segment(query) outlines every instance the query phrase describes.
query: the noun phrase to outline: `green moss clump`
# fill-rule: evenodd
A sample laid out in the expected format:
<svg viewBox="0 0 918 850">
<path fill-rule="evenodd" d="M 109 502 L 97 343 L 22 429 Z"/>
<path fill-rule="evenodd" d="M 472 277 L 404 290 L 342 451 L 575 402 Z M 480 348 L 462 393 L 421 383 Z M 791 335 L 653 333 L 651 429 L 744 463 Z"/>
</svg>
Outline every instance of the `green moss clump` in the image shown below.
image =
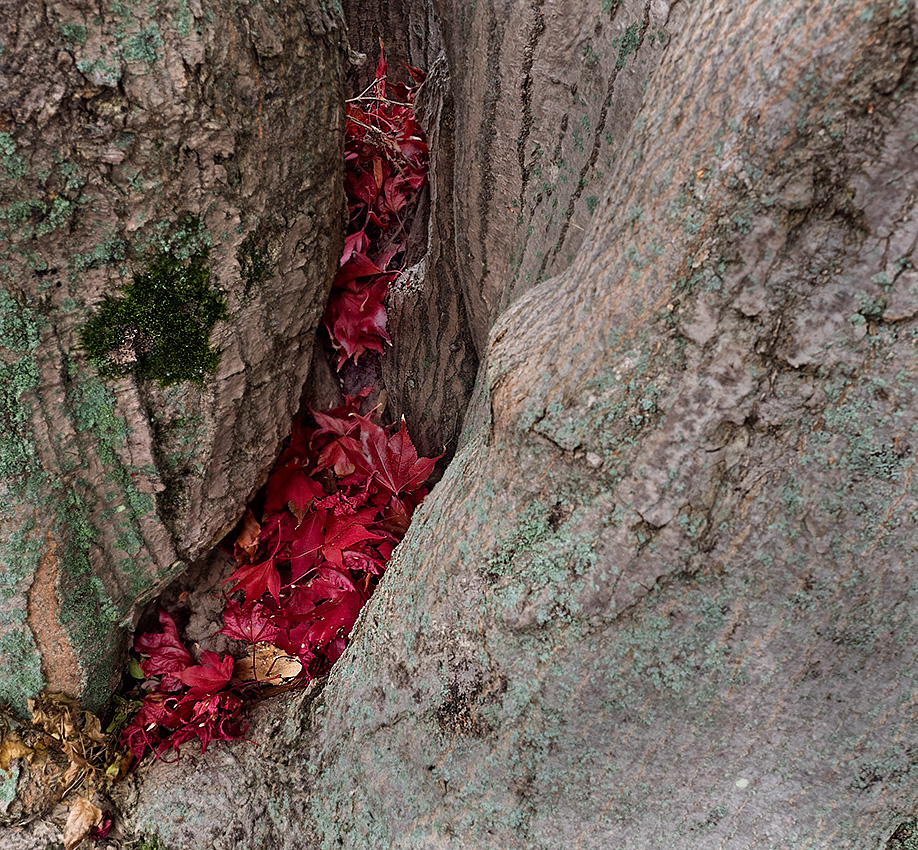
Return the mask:
<svg viewBox="0 0 918 850">
<path fill-rule="evenodd" d="M 220 351 L 209 343 L 210 334 L 217 321 L 229 318 L 223 294 L 211 287 L 207 248 L 197 244 L 190 252 L 182 251 L 180 246 L 172 246 L 155 254 L 144 270 L 135 274 L 132 283 L 124 287 L 121 297 L 106 296 L 97 315 L 84 326 L 80 333 L 81 344 L 103 376 L 114 377 L 132 371 L 139 377 L 156 379 L 163 387 L 187 380 L 202 385 L 208 374 L 214 373 L 220 361 Z"/>
</svg>

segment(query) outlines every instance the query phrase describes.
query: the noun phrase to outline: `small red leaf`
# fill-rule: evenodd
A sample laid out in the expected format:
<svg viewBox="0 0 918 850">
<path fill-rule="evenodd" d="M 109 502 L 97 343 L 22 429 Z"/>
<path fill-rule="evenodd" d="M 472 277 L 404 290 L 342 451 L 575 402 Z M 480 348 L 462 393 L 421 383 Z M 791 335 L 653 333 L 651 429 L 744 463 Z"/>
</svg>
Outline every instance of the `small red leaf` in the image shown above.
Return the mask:
<svg viewBox="0 0 918 850">
<path fill-rule="evenodd" d="M 216 695 L 228 684 L 232 676 L 234 664 L 234 660 L 231 656 L 227 655 L 222 658 L 215 653 L 206 650 L 201 653 L 202 664 L 186 668 L 178 676 L 190 689 L 186 696 L 195 699 L 199 699 Z"/>
<path fill-rule="evenodd" d="M 248 602 L 253 602 L 269 591 L 278 602 L 280 597 L 280 576 L 274 564 L 274 560 L 281 542 L 279 533 L 274 550 L 261 562 L 254 564 L 240 566 L 225 582 L 235 581 L 236 583 L 229 591 L 234 592 L 242 590 Z"/>
<path fill-rule="evenodd" d="M 176 624 L 170 615 L 162 609 L 158 612 L 158 619 L 163 629 L 163 633 L 145 633 L 138 636 L 134 644 L 135 651 L 148 657 L 141 661 L 141 669 L 146 676 L 161 676 L 176 673 L 188 667 L 192 662 L 191 656 L 178 636 Z"/>
<path fill-rule="evenodd" d="M 223 614 L 224 627 L 217 633 L 223 634 L 233 639 L 245 641 L 249 643 L 272 642 L 277 636 L 279 630 L 272 620 L 271 613 L 261 603 L 255 602 L 250 605 L 243 607 L 235 599 L 229 599 Z"/>
</svg>

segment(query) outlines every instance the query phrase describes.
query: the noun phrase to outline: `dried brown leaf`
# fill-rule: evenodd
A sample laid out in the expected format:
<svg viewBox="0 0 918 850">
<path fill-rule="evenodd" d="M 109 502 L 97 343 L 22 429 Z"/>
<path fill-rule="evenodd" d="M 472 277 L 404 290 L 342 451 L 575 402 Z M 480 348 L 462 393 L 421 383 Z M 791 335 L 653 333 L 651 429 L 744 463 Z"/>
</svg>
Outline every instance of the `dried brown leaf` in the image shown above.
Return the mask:
<svg viewBox="0 0 918 850">
<path fill-rule="evenodd" d="M 277 647 L 269 643 L 260 642 L 254 645 L 254 652 L 236 661 L 234 669 L 234 676 L 241 681 L 246 682 L 255 681 L 280 683 L 294 678 L 302 672 L 302 665 L 298 659 L 287 654 Z"/>
<path fill-rule="evenodd" d="M 93 828 L 101 824 L 103 817 L 102 811 L 88 799 L 84 797 L 78 797 L 71 806 L 64 830 L 64 844 L 65 850 L 74 850 L 89 834 Z"/>
<path fill-rule="evenodd" d="M 10 732 L 5 735 L 0 743 L 0 768 L 10 776 L 12 772 L 10 766 L 12 760 L 19 758 L 29 758 L 33 755 L 33 751 L 30 747 L 26 746 L 16 733 Z"/>
<path fill-rule="evenodd" d="M 77 779 L 82 769 L 82 765 L 75 761 L 71 761 L 66 770 L 60 778 L 60 787 L 67 790 Z"/>
<path fill-rule="evenodd" d="M 94 714 L 84 711 L 83 735 L 95 743 L 105 746 L 107 743 L 107 739 L 101 728 L 101 723 L 98 717 Z"/>
</svg>

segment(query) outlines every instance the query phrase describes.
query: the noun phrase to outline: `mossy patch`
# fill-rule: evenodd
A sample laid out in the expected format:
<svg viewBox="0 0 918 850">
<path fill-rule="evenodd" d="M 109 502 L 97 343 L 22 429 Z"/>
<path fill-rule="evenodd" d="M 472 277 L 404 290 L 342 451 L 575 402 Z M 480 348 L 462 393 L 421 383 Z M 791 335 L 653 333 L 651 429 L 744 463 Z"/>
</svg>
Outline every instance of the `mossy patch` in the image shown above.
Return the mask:
<svg viewBox="0 0 918 850">
<path fill-rule="evenodd" d="M 209 248 L 186 220 L 179 236 L 164 245 L 133 278 L 118 297 L 106 296 L 97 314 L 80 331 L 81 345 L 104 377 L 113 377 L 133 372 L 140 378 L 156 379 L 163 387 L 185 381 L 203 384 L 207 376 L 215 372 L 220 360 L 220 350 L 210 345 L 210 335 L 217 321 L 229 318 L 223 294 L 212 287 L 209 268 Z"/>
</svg>

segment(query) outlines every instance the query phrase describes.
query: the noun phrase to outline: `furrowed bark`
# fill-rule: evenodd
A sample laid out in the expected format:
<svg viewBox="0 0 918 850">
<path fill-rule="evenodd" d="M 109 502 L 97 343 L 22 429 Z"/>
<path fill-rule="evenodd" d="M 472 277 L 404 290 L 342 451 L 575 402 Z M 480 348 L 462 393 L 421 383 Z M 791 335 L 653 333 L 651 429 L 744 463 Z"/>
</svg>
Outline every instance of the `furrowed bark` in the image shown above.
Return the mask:
<svg viewBox="0 0 918 850">
<path fill-rule="evenodd" d="M 481 352 L 490 321 L 519 288 L 526 289 L 490 331 L 481 421 L 418 516 L 325 690 L 308 708 L 299 697 L 269 710 L 258 726 L 265 763 L 244 765 L 244 746 L 147 772 L 132 822 L 142 829 L 165 824 L 167 842 L 189 847 L 192 834 L 227 848 L 237 839 L 272 847 L 630 847 L 899 847 L 915 829 L 915 720 L 914 485 L 916 272 L 916 14 L 906 2 L 709 2 L 688 4 L 634 117 L 620 133 L 619 153 L 582 239 L 557 219 L 544 226 L 559 250 L 538 258 L 536 240 L 521 245 L 526 268 L 561 273 L 544 282 L 519 280 L 506 257 L 519 225 L 501 222 L 498 202 L 520 197 L 519 154 L 531 159 L 527 133 L 495 133 L 487 152 L 481 142 L 500 123 L 499 98 L 526 91 L 512 7 L 440 8 L 457 112 L 456 174 L 470 189 L 454 201 L 469 313 Z M 217 804 L 237 794 L 228 822 L 194 812 L 180 797 L 206 774 Z M 546 76 L 575 43 L 547 27 L 537 40 Z M 549 195 L 519 204 L 531 223 Z M 668 10 L 656 2 L 627 26 Z M 580 245 L 569 266 L 563 251 L 572 238 Z M 538 8 L 529 6 L 530 33 L 538 32 Z M 270 800 L 252 817 L 247 800 Z M 483 101 L 475 77 L 490 81 Z"/>
<path fill-rule="evenodd" d="M 231 528 L 268 467 L 295 411 L 341 238 L 342 79 L 346 54 L 340 20 L 315 4 L 186 3 L 182 0 L 145 8 L 129 4 L 4 3 L 0 137 L 4 167 L 0 185 L 0 428 L 0 698 L 25 713 L 26 699 L 44 688 L 81 697 L 89 708 L 103 705 L 121 676 L 120 661 L 133 611 Z M 148 352 L 146 332 L 125 326 L 122 343 L 101 359 L 123 367 L 124 377 L 102 378 L 80 347 L 81 333 L 103 302 L 161 261 L 179 277 L 189 257 L 206 256 L 212 286 L 224 292 L 228 315 L 213 331 L 210 343 L 221 351 L 217 373 L 166 387 L 131 372 Z M 175 368 L 182 367 L 185 340 L 167 340 L 175 349 Z M 196 313 L 199 304 L 160 307 Z"/>
</svg>

